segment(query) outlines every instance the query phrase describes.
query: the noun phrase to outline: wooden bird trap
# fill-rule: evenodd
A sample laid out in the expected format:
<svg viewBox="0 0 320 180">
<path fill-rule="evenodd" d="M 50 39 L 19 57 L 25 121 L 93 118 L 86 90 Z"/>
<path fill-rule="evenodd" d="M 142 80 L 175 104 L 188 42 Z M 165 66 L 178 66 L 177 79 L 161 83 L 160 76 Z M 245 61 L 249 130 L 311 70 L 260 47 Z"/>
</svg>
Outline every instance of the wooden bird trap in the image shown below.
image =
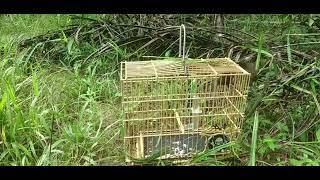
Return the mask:
<svg viewBox="0 0 320 180">
<path fill-rule="evenodd" d="M 129 62 L 121 62 L 121 78 L 122 104 L 124 112 L 124 143 L 128 162 L 132 158 L 138 159 L 152 157 L 157 155 L 157 158 L 164 159 L 173 158 L 173 159 L 190 157 L 195 154 L 231 141 L 234 141 L 240 133 L 246 105 L 247 93 L 250 78 L 250 74 L 230 59 L 226 58 L 204 59 L 169 59 Z"/>
</svg>

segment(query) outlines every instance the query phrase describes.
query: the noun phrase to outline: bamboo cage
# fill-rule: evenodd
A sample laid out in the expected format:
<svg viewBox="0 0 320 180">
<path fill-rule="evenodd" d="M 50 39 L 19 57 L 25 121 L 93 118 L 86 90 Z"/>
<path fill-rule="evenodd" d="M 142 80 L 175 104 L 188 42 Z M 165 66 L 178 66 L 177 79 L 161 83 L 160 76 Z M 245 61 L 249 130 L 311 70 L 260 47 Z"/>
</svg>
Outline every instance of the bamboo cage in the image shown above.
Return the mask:
<svg viewBox="0 0 320 180">
<path fill-rule="evenodd" d="M 165 159 L 190 157 L 195 154 L 217 146 L 227 142 L 234 141 L 240 133 L 246 105 L 247 93 L 250 78 L 250 74 L 243 69 L 229 58 L 201 59 L 189 59 L 184 63 L 179 59 L 167 59 L 146 61 L 126 62 L 121 62 L 121 78 L 122 102 L 124 113 L 124 137 L 125 151 L 127 155 L 126 161 L 130 161 L 131 158 L 146 158 L 158 154 L 158 158 Z"/>
</svg>

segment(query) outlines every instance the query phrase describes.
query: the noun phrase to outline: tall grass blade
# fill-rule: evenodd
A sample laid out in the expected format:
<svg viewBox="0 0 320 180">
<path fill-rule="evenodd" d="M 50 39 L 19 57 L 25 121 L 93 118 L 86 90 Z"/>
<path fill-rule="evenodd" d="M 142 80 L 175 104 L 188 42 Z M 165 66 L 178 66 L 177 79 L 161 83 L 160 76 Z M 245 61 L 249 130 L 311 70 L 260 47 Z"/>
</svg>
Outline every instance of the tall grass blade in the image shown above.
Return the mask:
<svg viewBox="0 0 320 180">
<path fill-rule="evenodd" d="M 287 51 L 288 59 L 290 66 L 292 63 L 292 57 L 291 50 L 290 41 L 290 37 L 291 36 L 287 35 Z"/>
<path fill-rule="evenodd" d="M 256 69 L 257 73 L 259 71 L 261 58 L 262 50 L 262 48 L 264 38 L 262 33 L 259 38 L 258 45 L 258 52 L 256 62 Z"/>
<path fill-rule="evenodd" d="M 255 112 L 254 121 L 252 136 L 251 147 L 250 157 L 249 166 L 255 166 L 256 164 L 256 148 L 257 140 L 258 126 L 259 120 L 258 116 L 258 112 L 257 111 Z"/>
<path fill-rule="evenodd" d="M 26 58 L 25 63 L 24 67 L 25 65 L 26 67 L 26 65 L 35 51 L 39 46 L 43 45 L 43 43 L 39 42 L 41 43 L 36 44 L 32 50 L 31 51 Z"/>
<path fill-rule="evenodd" d="M 8 97 L 6 92 L 4 92 L 2 96 L 2 98 L 0 104 L 0 110 L 1 112 L 4 107 L 7 101 L 7 99 Z"/>
<path fill-rule="evenodd" d="M 35 74 L 34 70 L 32 70 L 32 82 L 35 95 L 37 98 L 39 95 L 39 86 L 38 81 L 36 76 L 36 72 Z"/>
<path fill-rule="evenodd" d="M 10 82 L 11 81 L 6 81 L 6 89 L 10 98 L 10 99 L 15 107 L 17 107 L 16 98 L 15 91 Z"/>
</svg>

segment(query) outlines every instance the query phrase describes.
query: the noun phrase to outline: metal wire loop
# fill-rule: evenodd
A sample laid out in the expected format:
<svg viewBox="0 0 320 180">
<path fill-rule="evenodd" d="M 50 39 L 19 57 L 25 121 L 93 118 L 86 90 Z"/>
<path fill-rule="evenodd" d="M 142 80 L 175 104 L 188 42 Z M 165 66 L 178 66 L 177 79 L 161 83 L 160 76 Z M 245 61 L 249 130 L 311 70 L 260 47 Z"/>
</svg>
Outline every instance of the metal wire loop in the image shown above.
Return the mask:
<svg viewBox="0 0 320 180">
<path fill-rule="evenodd" d="M 187 75 L 187 68 L 185 64 L 185 54 L 186 38 L 186 31 L 185 26 L 183 23 L 180 27 L 180 31 L 179 46 L 179 57 L 183 56 L 182 57 L 182 60 L 184 64 L 184 70 Z M 182 42 L 182 29 L 183 31 L 183 45 Z"/>
</svg>

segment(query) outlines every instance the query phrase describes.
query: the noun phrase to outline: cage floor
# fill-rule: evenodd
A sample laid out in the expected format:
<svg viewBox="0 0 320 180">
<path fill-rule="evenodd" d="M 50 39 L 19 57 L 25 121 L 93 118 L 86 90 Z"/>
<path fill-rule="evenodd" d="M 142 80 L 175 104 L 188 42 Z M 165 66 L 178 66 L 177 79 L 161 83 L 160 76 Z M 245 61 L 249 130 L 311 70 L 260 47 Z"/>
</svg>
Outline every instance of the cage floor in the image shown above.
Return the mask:
<svg viewBox="0 0 320 180">
<path fill-rule="evenodd" d="M 164 136 L 162 136 L 146 137 L 144 141 L 144 155 L 145 157 L 149 157 L 157 153 L 160 153 L 161 158 L 172 158 L 183 157 L 205 150 L 206 144 L 206 138 L 207 137 L 196 134 L 188 134 L 184 135 Z"/>
</svg>

